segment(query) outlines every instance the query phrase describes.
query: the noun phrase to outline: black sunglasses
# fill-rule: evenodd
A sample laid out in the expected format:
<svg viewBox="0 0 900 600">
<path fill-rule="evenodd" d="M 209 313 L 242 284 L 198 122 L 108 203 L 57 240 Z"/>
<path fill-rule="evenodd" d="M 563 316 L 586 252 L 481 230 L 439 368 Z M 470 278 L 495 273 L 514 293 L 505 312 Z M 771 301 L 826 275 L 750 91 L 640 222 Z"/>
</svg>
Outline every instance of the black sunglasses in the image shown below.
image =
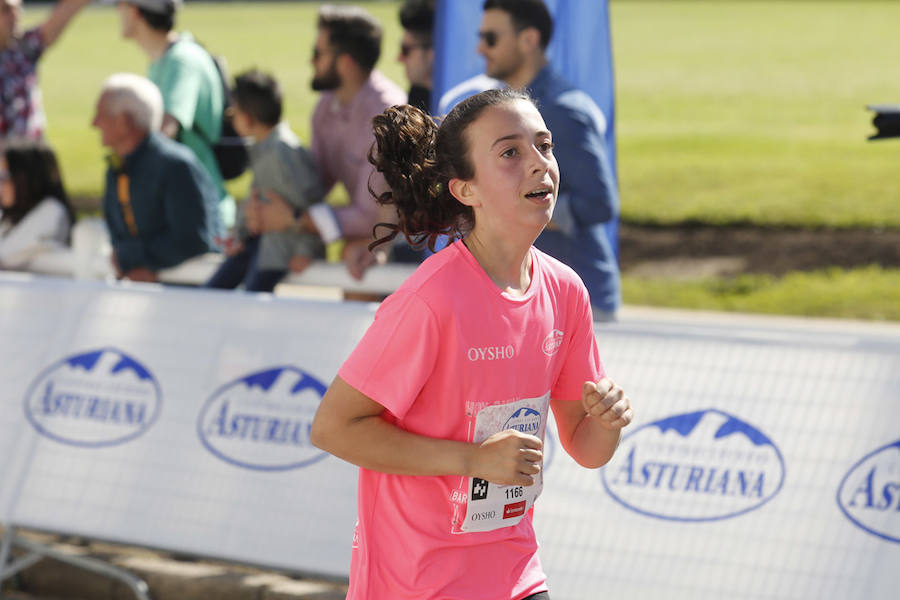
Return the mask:
<svg viewBox="0 0 900 600">
<path fill-rule="evenodd" d="M 421 48 L 425 49 L 430 47 L 430 44 L 401 44 L 400 49 L 400 55 L 405 58 L 416 48 Z"/>
<path fill-rule="evenodd" d="M 488 48 L 493 48 L 497 43 L 499 36 L 497 32 L 488 30 L 488 31 L 479 32 L 478 36 L 484 43 Z"/>
</svg>

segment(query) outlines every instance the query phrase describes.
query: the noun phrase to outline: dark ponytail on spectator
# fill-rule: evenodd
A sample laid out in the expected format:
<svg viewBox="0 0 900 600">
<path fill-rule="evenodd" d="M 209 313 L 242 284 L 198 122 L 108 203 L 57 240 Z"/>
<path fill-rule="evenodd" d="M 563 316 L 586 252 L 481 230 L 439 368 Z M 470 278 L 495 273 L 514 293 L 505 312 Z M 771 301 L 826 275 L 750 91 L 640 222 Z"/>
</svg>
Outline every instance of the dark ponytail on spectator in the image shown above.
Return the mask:
<svg viewBox="0 0 900 600">
<path fill-rule="evenodd" d="M 389 234 L 375 240 L 370 248 L 392 240 L 401 232 L 412 247 L 419 248 L 426 244 L 433 251 L 437 238 L 442 235 L 452 238 L 463 238 L 474 227 L 474 213 L 471 207 L 460 203 L 450 192 L 448 183 L 452 179 L 471 180 L 474 176 L 474 167 L 469 158 L 469 145 L 465 133 L 469 125 L 476 120 L 485 108 L 516 100 L 532 101 L 528 95 L 519 91 L 505 89 L 486 91 L 468 98 L 456 106 L 438 126 L 427 114 L 409 104 L 391 107 L 373 119 L 375 144 L 369 154 L 369 160 L 384 177 L 390 189 L 380 194 L 374 194 L 380 204 L 394 204 L 398 214 L 398 224 L 378 223 L 391 230 Z"/>
</svg>

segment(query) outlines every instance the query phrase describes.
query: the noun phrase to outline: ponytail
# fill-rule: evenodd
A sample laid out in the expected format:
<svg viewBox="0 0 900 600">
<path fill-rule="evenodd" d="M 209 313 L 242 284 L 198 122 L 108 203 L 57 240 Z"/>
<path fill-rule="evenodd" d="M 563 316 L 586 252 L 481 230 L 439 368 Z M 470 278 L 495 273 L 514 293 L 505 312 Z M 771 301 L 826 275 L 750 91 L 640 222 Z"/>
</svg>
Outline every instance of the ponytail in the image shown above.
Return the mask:
<svg viewBox="0 0 900 600">
<path fill-rule="evenodd" d="M 375 196 L 381 205 L 394 204 L 399 218 L 397 224 L 380 223 L 376 225 L 390 229 L 390 233 L 373 241 L 370 248 L 392 240 L 401 232 L 411 246 L 417 249 L 427 245 L 433 252 L 438 236 L 460 237 L 470 229 L 472 221 L 471 208 L 461 204 L 451 195 L 448 188 L 449 176 L 437 159 L 437 141 L 438 127 L 430 117 L 419 109 L 409 105 L 397 105 L 389 108 L 372 120 L 376 142 L 369 154 L 369 160 L 384 177 L 390 189 Z"/>
</svg>

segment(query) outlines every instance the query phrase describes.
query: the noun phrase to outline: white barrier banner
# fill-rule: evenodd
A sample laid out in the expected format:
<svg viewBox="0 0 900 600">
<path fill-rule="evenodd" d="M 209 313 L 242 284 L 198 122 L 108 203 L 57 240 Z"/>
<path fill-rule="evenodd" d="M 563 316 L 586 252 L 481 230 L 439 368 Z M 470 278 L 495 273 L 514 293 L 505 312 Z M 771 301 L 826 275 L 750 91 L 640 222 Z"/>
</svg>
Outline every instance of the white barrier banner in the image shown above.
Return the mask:
<svg viewBox="0 0 900 600">
<path fill-rule="evenodd" d="M 744 598 L 763 599 L 892 599 L 900 597 L 900 402 L 900 328 L 893 326 L 800 321 L 795 319 L 694 316 L 663 318 L 654 315 L 596 329 L 607 371 L 628 391 L 636 410 L 636 421 L 627 428 L 613 461 L 595 473 L 579 468 L 552 440 L 542 496 L 535 508 L 535 523 L 553 597 L 588 600 L 603 597 L 650 599 Z"/>
<path fill-rule="evenodd" d="M 307 436 L 317 404 L 341 363 L 372 320 L 371 307 L 333 302 L 287 301 L 262 296 L 149 286 L 111 287 L 99 283 L 45 280 L 0 280 L 0 467 L 0 522 L 339 577 L 346 576 L 355 515 L 356 469 L 312 447 Z"/>
<path fill-rule="evenodd" d="M 554 599 L 640 598 L 894 599 L 900 589 L 900 387 L 900 327 L 631 312 L 618 324 L 598 326 L 597 335 L 607 371 L 630 393 L 637 415 L 609 466 L 591 472 L 576 465 L 561 448 L 552 426 L 546 433 L 544 490 L 535 507 L 535 524 Z M 308 424 L 326 386 L 371 321 L 374 309 L 367 305 L 277 299 L 260 295 L 0 277 L 0 522 L 331 576 L 346 577 L 355 511 L 355 468 L 317 450 L 308 443 Z"/>
</svg>

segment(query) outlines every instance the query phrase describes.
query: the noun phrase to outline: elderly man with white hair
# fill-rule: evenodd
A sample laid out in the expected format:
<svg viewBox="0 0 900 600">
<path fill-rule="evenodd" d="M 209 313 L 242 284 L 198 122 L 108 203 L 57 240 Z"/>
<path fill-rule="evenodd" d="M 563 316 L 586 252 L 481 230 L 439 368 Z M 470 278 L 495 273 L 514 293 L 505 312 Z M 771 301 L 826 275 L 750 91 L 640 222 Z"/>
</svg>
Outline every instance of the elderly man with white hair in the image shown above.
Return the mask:
<svg viewBox="0 0 900 600">
<path fill-rule="evenodd" d="M 114 74 L 103 83 L 92 125 L 100 131 L 103 145 L 111 150 L 103 203 L 104 217 L 109 230 L 113 249 L 113 263 L 117 276 L 140 281 L 156 281 L 156 271 L 174 266 L 188 259 L 214 249 L 214 239 L 222 234 L 218 212 L 218 194 L 215 186 L 194 154 L 186 147 L 158 133 L 163 116 L 163 104 L 159 89 L 148 79 L 134 74 Z"/>
</svg>

